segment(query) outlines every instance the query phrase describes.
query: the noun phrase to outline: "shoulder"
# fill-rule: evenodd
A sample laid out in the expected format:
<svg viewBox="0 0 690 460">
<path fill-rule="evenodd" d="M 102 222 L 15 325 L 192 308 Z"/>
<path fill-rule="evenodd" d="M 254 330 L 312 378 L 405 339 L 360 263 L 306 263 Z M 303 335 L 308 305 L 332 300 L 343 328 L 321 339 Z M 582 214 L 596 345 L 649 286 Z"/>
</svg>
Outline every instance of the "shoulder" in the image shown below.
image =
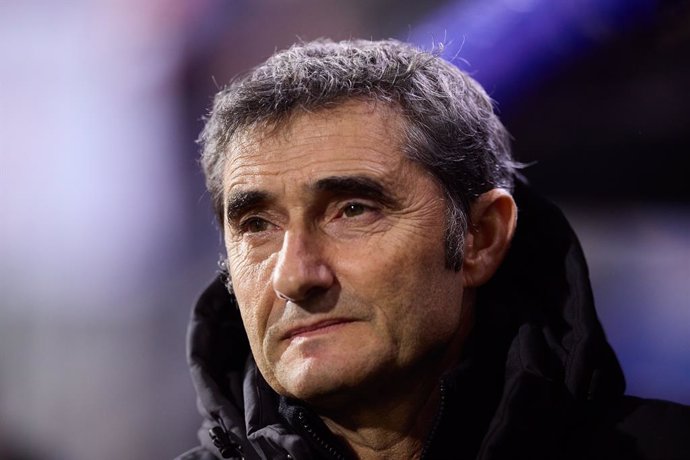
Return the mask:
<svg viewBox="0 0 690 460">
<path fill-rule="evenodd" d="M 690 451 L 690 406 L 665 401 L 626 396 L 621 399 L 619 403 L 604 414 L 595 423 L 597 427 L 594 434 L 587 458 L 662 460 L 687 459 Z"/>
<path fill-rule="evenodd" d="M 634 439 L 637 450 L 643 458 L 664 459 L 686 458 L 690 450 L 690 406 L 665 401 L 632 397 L 625 397 L 620 407 L 620 417 L 616 427 L 618 432 Z"/>
</svg>

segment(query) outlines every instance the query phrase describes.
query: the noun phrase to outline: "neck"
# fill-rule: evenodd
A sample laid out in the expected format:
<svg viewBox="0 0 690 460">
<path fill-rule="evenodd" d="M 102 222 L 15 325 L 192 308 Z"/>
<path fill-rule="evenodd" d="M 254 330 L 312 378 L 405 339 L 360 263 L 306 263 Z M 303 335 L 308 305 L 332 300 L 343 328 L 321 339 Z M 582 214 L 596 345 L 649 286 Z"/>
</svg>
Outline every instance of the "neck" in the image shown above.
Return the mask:
<svg viewBox="0 0 690 460">
<path fill-rule="evenodd" d="M 425 440 L 439 408 L 439 397 L 438 382 L 434 382 L 434 388 L 429 388 L 427 382 L 415 385 L 419 388 L 410 388 L 404 398 L 383 397 L 362 399 L 356 407 L 350 405 L 347 411 L 329 411 L 322 413 L 322 418 L 329 429 L 347 443 L 359 459 L 380 459 L 419 458 Z M 379 394 L 386 394 L 387 389 Z"/>
</svg>

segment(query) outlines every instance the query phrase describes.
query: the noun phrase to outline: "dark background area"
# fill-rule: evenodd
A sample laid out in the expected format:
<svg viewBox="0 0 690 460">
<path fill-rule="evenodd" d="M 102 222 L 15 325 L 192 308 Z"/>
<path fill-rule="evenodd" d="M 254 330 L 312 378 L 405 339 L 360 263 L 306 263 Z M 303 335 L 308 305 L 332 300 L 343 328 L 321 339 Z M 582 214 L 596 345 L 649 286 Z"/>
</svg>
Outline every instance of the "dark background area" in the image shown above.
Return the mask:
<svg viewBox="0 0 690 460">
<path fill-rule="evenodd" d="M 530 88 L 518 97 L 520 101 L 504 108 L 504 119 L 515 138 L 515 150 L 518 158 L 537 162 L 527 173 L 535 186 L 552 196 L 571 201 L 635 201 L 688 203 L 690 196 L 689 161 L 690 143 L 690 21 L 687 3 L 669 2 L 658 6 L 658 12 L 636 28 L 625 29 L 611 36 L 597 47 L 570 61 L 565 61 L 537 87 Z"/>
</svg>

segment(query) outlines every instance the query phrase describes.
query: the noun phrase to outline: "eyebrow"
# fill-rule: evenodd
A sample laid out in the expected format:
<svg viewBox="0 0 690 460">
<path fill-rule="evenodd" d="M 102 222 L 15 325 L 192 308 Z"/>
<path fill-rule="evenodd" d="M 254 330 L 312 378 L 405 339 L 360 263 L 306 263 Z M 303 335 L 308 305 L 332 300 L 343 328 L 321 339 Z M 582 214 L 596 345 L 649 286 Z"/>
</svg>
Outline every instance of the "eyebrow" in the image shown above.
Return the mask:
<svg viewBox="0 0 690 460">
<path fill-rule="evenodd" d="M 331 176 L 318 180 L 307 188 L 317 192 L 341 195 L 360 196 L 374 200 L 384 205 L 391 206 L 395 203 L 395 199 L 391 196 L 380 182 L 367 176 Z M 237 221 L 243 215 L 273 200 L 274 196 L 266 191 L 258 190 L 241 190 L 230 193 L 226 201 L 226 216 L 229 222 Z"/>
<path fill-rule="evenodd" d="M 265 203 L 271 199 L 271 195 L 267 192 L 256 190 L 248 190 L 244 191 L 240 190 L 230 194 L 226 201 L 226 214 L 228 221 L 235 221 L 243 215 Z"/>
<path fill-rule="evenodd" d="M 379 181 L 366 176 L 333 176 L 324 178 L 315 182 L 311 188 L 320 192 L 327 192 L 336 195 L 352 195 L 365 197 L 379 202 L 385 205 L 392 205 L 395 201 L 393 197 Z"/>
</svg>

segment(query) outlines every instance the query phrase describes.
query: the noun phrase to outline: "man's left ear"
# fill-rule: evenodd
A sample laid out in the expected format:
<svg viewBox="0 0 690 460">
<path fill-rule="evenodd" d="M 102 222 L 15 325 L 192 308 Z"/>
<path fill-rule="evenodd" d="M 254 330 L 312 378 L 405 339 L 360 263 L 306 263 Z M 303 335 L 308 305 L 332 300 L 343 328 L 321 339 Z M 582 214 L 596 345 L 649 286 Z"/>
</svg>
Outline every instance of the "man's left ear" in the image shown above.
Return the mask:
<svg viewBox="0 0 690 460">
<path fill-rule="evenodd" d="M 481 195 L 473 202 L 470 212 L 470 220 L 464 244 L 463 273 L 463 279 L 465 287 L 477 287 L 487 282 L 494 274 L 504 259 L 513 237 L 517 222 L 517 208 L 515 202 L 509 192 L 500 188 L 495 188 Z"/>
</svg>

